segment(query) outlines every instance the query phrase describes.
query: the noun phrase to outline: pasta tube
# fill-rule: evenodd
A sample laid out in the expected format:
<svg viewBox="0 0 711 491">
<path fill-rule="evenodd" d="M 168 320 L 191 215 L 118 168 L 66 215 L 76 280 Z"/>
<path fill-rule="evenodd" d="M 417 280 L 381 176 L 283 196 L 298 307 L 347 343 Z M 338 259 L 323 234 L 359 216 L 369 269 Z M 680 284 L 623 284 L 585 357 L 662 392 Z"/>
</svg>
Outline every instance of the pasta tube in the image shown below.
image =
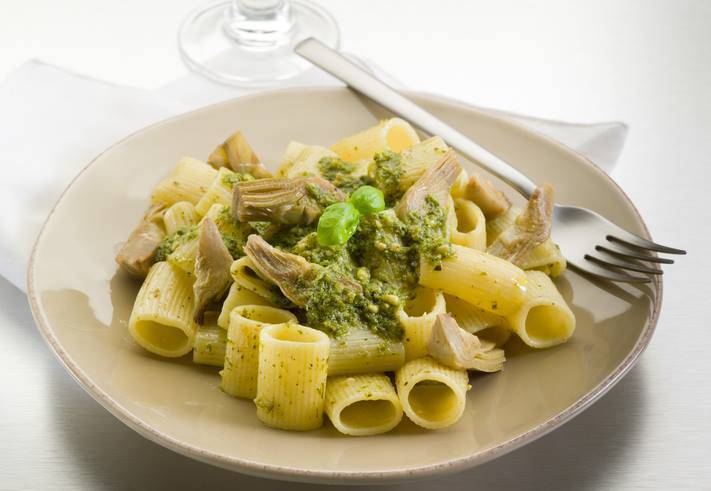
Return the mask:
<svg viewBox="0 0 711 491">
<path fill-rule="evenodd" d="M 482 211 L 477 205 L 470 201 L 465 199 L 454 199 L 454 211 L 456 218 L 456 225 L 454 229 L 450 231 L 450 239 L 452 243 L 482 251 L 486 250 L 486 221 Z"/>
<path fill-rule="evenodd" d="M 187 201 L 195 205 L 205 193 L 213 181 L 217 174 L 216 170 L 206 163 L 191 157 L 183 157 L 168 177 L 159 183 L 154 189 L 151 198 L 152 204 L 161 203 L 171 205 L 180 201 Z"/>
<path fill-rule="evenodd" d="M 316 145 L 306 145 L 296 142 L 291 142 L 288 146 L 279 168 L 277 172 L 277 176 L 282 177 L 292 178 L 304 176 L 320 176 L 319 162 L 326 157 L 338 157 L 335 153 L 327 148 Z"/>
<path fill-rule="evenodd" d="M 527 271 L 528 281 L 528 289 L 524 302 L 517 311 L 507 318 L 514 332 L 529 346 L 536 348 L 547 348 L 563 343 L 568 340 L 575 330 L 576 319 L 574 315 L 549 277 L 540 271 Z"/>
<path fill-rule="evenodd" d="M 499 347 L 506 343 L 510 337 L 511 331 L 508 327 L 505 318 L 471 305 L 465 301 L 453 296 L 445 295 L 446 305 L 447 312 L 451 314 L 457 322 L 460 327 L 468 332 L 477 336 L 480 340 L 492 343 L 495 347 Z"/>
<path fill-rule="evenodd" d="M 523 270 L 504 260 L 486 253 L 457 245 L 453 245 L 454 255 L 443 260 L 438 268 L 434 267 L 423 258 L 420 264 L 420 284 L 430 288 L 443 290 L 447 294 L 455 296 L 485 310 L 501 315 L 512 314 L 523 302 L 526 289 L 527 277 Z"/>
<path fill-rule="evenodd" d="M 520 260 L 522 269 L 527 270 L 533 269 L 541 271 L 554 278 L 563 273 L 567 267 L 567 262 L 560 249 L 549 237 L 547 240 L 534 248 Z"/>
<path fill-rule="evenodd" d="M 274 285 L 261 277 L 258 273 L 251 259 L 246 256 L 235 261 L 231 268 L 231 273 L 235 283 L 265 299 L 271 304 L 280 305 L 285 301 L 279 289 Z"/>
<path fill-rule="evenodd" d="M 423 357 L 409 362 L 396 372 L 396 381 L 397 393 L 405 413 L 415 424 L 428 429 L 440 429 L 454 424 L 462 415 L 465 407 L 466 393 L 469 388 L 467 371 L 453 369 L 439 363 L 430 357 Z"/>
<path fill-rule="evenodd" d="M 444 297 L 441 291 L 418 287 L 415 293 L 415 297 L 407 302 L 396 314 L 404 330 L 403 340 L 405 349 L 405 359 L 410 360 L 427 355 L 427 344 L 431 336 L 432 327 L 438 314 L 446 312 L 446 305 Z"/>
<path fill-rule="evenodd" d="M 201 215 L 205 215 L 213 204 L 220 204 L 224 206 L 230 206 L 232 202 L 232 192 L 235 181 L 238 175 L 226 167 L 221 167 L 218 171 L 212 182 L 195 206 L 195 210 Z"/>
<path fill-rule="evenodd" d="M 293 323 L 273 325 L 263 328 L 260 335 L 259 366 L 256 403 L 258 418 L 264 423 L 272 427 L 294 430 L 310 430 L 322 426 L 323 418 L 329 349 L 329 337 L 320 331 Z"/>
<path fill-rule="evenodd" d="M 159 262 L 152 266 L 137 295 L 129 321 L 129 332 L 136 342 L 148 351 L 164 357 L 179 357 L 188 353 L 193 347 L 195 332 L 195 324 L 193 320 L 193 299 L 192 278 L 179 269 L 166 262 Z"/>
<path fill-rule="evenodd" d="M 465 193 L 469 178 L 468 173 L 463 168 L 460 173 L 450 189 L 450 193 L 453 198 L 462 198 Z"/>
<path fill-rule="evenodd" d="M 532 249 L 527 255 L 520 259 L 521 268 L 525 270 L 533 269 L 542 271 L 552 277 L 556 277 L 563 273 L 567 266 L 566 260 L 559 248 L 549 237 L 546 241 Z M 521 214 L 521 208 L 511 207 L 509 210 L 486 222 L 487 245 L 489 245 L 508 228 L 514 225 L 515 220 Z"/>
<path fill-rule="evenodd" d="M 205 324 L 197 326 L 193 351 L 193 363 L 222 367 L 224 363 L 226 348 L 226 331 L 215 324 L 216 315 L 211 316 L 206 313 L 205 318 Z"/>
<path fill-rule="evenodd" d="M 167 262 L 179 268 L 187 274 L 192 276 L 194 273 L 194 265 L 198 250 L 198 237 L 196 233 L 195 236 L 187 239 L 186 241 L 177 246 L 173 252 L 167 257 Z"/>
<path fill-rule="evenodd" d="M 388 432 L 401 422 L 403 412 L 401 404 L 389 378 L 382 374 L 365 375 L 331 377 L 327 378 L 325 405 L 325 411 L 335 428 L 342 433 L 354 436 L 365 436 Z"/>
<path fill-rule="evenodd" d="M 420 141 L 416 132 L 410 124 L 399 118 L 393 118 L 382 121 L 377 125 L 351 136 L 342 139 L 330 148 L 342 159 L 349 162 L 370 161 L 377 152 L 388 150 L 398 153 Z"/>
<path fill-rule="evenodd" d="M 174 204 L 167 209 L 163 217 L 167 235 L 170 235 L 182 229 L 187 228 L 198 223 L 199 219 L 194 207 L 190 202 L 185 201 L 181 201 Z"/>
<path fill-rule="evenodd" d="M 372 333 L 368 329 L 351 328 L 347 333 L 338 338 L 331 339 L 330 353 L 328 363 L 328 376 L 337 375 L 384 372 L 396 370 L 405 363 L 405 350 L 402 342 L 385 340 Z"/>
<path fill-rule="evenodd" d="M 221 389 L 232 396 L 253 399 L 257 393 L 257 381 L 259 362 L 259 336 L 261 331 L 265 326 L 289 322 L 296 322 L 296 317 L 289 311 L 266 306 L 254 305 L 243 305 L 235 308 L 230 315 L 230 322 L 227 337 L 227 346 L 224 361 L 224 369 L 220 372 L 221 378 Z"/>
<path fill-rule="evenodd" d="M 401 152 L 401 168 L 404 174 L 400 179 L 400 186 L 404 191 L 417 181 L 428 168 L 438 162 L 447 151 L 448 147 L 442 138 L 438 136 L 434 136 L 409 147 Z"/>
<path fill-rule="evenodd" d="M 235 307 L 246 305 L 261 305 L 270 306 L 269 301 L 236 283 L 233 283 L 231 286 L 227 296 L 223 303 L 222 309 L 218 318 L 217 323 L 222 329 L 227 330 L 230 322 L 230 314 Z"/>
<path fill-rule="evenodd" d="M 521 209 L 512 206 L 506 211 L 487 221 L 486 226 L 487 246 L 492 244 L 504 231 L 513 225 L 516 219 L 521 212 Z"/>
</svg>

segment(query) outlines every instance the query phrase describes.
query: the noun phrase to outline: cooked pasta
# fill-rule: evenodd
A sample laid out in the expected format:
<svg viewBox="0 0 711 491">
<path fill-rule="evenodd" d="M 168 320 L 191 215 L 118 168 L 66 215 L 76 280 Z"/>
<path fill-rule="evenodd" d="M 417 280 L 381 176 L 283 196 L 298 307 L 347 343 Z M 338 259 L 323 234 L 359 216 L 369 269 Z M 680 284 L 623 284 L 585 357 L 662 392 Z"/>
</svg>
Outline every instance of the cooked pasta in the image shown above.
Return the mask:
<svg viewBox="0 0 711 491">
<path fill-rule="evenodd" d="M 365 436 L 385 433 L 396 427 L 402 418 L 403 412 L 401 404 L 389 377 L 382 374 L 360 375 L 332 377 L 327 378 L 325 405 L 325 411 L 334 426 L 342 433 L 354 436 Z"/>
<path fill-rule="evenodd" d="M 400 152 L 419 142 L 419 137 L 410 124 L 397 117 L 382 121 L 377 125 L 354 135 L 344 138 L 330 148 L 342 159 L 349 162 L 356 162 L 372 159 L 374 154 L 387 150 L 395 152 Z"/>
<path fill-rule="evenodd" d="M 138 345 L 159 356 L 174 358 L 191 354 L 194 363 L 221 368 L 219 385 L 227 404 L 255 403 L 258 420 L 276 429 L 309 430 L 322 426 L 324 412 L 343 435 L 364 436 L 385 433 L 397 427 L 404 414 L 418 426 L 434 430 L 456 424 L 463 413 L 469 388 L 468 371 L 491 373 L 503 370 L 514 344 L 507 341 L 514 333 L 532 348 L 548 348 L 567 341 L 575 329 L 575 316 L 550 278 L 565 272 L 565 258 L 550 236 L 553 189 L 548 184 L 536 188 L 525 207 L 513 207 L 508 197 L 472 169 L 464 171 L 454 151 L 437 135 L 421 141 L 412 125 L 395 117 L 337 141 L 332 147 L 290 142 L 274 175 L 239 131 L 219 141 L 206 163 L 187 156 L 152 190 L 150 207 L 117 253 L 116 262 L 130 275 L 143 281 L 129 319 L 129 332 Z"/>
<path fill-rule="evenodd" d="M 156 186 L 151 197 L 152 203 L 162 203 L 166 205 L 171 205 L 180 201 L 187 201 L 195 205 L 207 191 L 217 174 L 216 170 L 204 162 L 190 157 L 183 157 L 169 176 Z"/>
<path fill-rule="evenodd" d="M 514 332 L 528 345 L 535 348 L 548 348 L 563 343 L 568 340 L 575 330 L 575 316 L 566 303 L 549 277 L 540 271 L 528 271 L 527 293 L 523 304 L 518 310 L 507 318 Z"/>
<path fill-rule="evenodd" d="M 401 165 L 403 174 L 400 180 L 400 186 L 404 189 L 408 188 L 417 181 L 428 168 L 432 166 L 445 154 L 449 147 L 446 144 L 439 136 L 434 136 L 403 150 L 401 158 Z"/>
<path fill-rule="evenodd" d="M 550 276 L 555 278 L 564 272 L 567 266 L 565 258 L 558 247 L 549 237 L 541 244 L 535 247 L 521 259 L 521 268 L 525 270 L 533 269 L 542 271 Z M 489 245 L 505 231 L 512 226 L 521 212 L 520 208 L 512 207 L 492 220 L 486 221 L 487 245 Z"/>
<path fill-rule="evenodd" d="M 171 235 L 183 229 L 186 229 L 198 223 L 199 217 L 194 206 L 189 202 L 185 201 L 181 201 L 174 204 L 167 209 L 163 217 L 164 222 L 167 235 Z"/>
<path fill-rule="evenodd" d="M 212 313 L 215 315 L 206 315 L 204 324 L 197 326 L 195 337 L 193 352 L 193 361 L 198 364 L 208 365 L 222 367 L 224 363 L 227 342 L 226 331 L 216 324 L 216 313 Z"/>
<path fill-rule="evenodd" d="M 406 360 L 412 360 L 426 355 L 427 351 L 426 346 L 431 334 L 431 330 L 436 318 L 437 314 L 446 312 L 446 305 L 444 297 L 441 291 L 421 287 L 416 289 L 414 298 L 407 301 L 397 313 L 398 319 L 402 325 L 404 332 L 403 340 Z"/>
<path fill-rule="evenodd" d="M 201 215 L 205 215 L 213 204 L 220 204 L 226 206 L 230 206 L 232 199 L 232 191 L 234 184 L 238 180 L 240 176 L 226 167 L 220 167 L 215 177 L 210 185 L 195 206 L 197 213 Z"/>
<path fill-rule="evenodd" d="M 281 303 L 280 297 L 276 288 L 270 283 L 259 275 L 251 259 L 246 256 L 235 261 L 231 268 L 231 274 L 235 283 L 247 290 L 266 300 L 271 305 L 277 305 Z"/>
<path fill-rule="evenodd" d="M 192 279 L 181 270 L 165 262 L 159 262 L 152 266 L 136 298 L 129 322 L 129 331 L 136 342 L 149 351 L 158 355 L 168 357 L 178 357 L 189 353 L 193 347 L 195 325 L 192 318 L 193 310 L 193 302 Z"/>
<path fill-rule="evenodd" d="M 259 367 L 257 395 L 254 401 L 257 407 L 257 416 L 263 422 L 271 427 L 294 430 L 310 430 L 322 426 L 327 376 L 327 363 L 329 352 L 329 337 L 321 331 L 293 323 L 271 325 L 262 329 L 260 334 Z"/>
<path fill-rule="evenodd" d="M 452 243 L 481 251 L 486 251 L 486 223 L 485 218 L 480 208 L 472 202 L 468 200 L 459 198 L 454 200 L 454 210 L 456 218 L 456 224 L 454 228 L 450 233 Z"/>
<path fill-rule="evenodd" d="M 474 334 L 482 340 L 491 342 L 496 347 L 502 346 L 507 342 L 511 335 L 511 330 L 508 326 L 506 319 L 503 317 L 477 307 L 465 301 L 450 295 L 445 295 L 446 305 L 446 309 L 455 319 L 460 327 L 470 333 Z"/>
<path fill-rule="evenodd" d="M 396 372 L 396 381 L 397 393 L 405 413 L 412 422 L 427 429 L 440 429 L 454 424 L 462 415 L 465 407 L 466 393 L 469 389 L 469 382 L 467 370 L 455 370 L 445 366 L 429 357 L 424 357 L 410 361 Z"/>
<path fill-rule="evenodd" d="M 328 364 L 328 370 L 329 376 L 336 375 L 369 373 L 394 371 L 405 363 L 405 349 L 402 342 L 383 339 L 367 329 L 352 329 L 339 338 L 332 339 Z"/>
<path fill-rule="evenodd" d="M 222 329 L 227 330 L 230 322 L 229 318 L 232 311 L 235 307 L 246 305 L 261 305 L 270 306 L 269 301 L 247 289 L 240 284 L 235 282 L 231 286 L 227 296 L 224 301 L 218 318 L 217 323 Z"/>
<path fill-rule="evenodd" d="M 224 368 L 220 373 L 222 390 L 231 396 L 253 399 L 257 393 L 257 380 L 259 364 L 259 338 L 261 330 L 266 326 L 279 324 L 287 322 L 296 322 L 296 317 L 289 311 L 261 305 L 244 305 L 232 309 L 227 337 L 227 346 L 224 361 Z"/>
<path fill-rule="evenodd" d="M 277 175 L 284 177 L 293 178 L 303 176 L 316 176 L 320 175 L 319 162 L 324 158 L 337 157 L 337 154 L 327 148 L 316 145 L 306 145 L 296 142 L 291 142 L 288 147 L 278 171 Z"/>
<path fill-rule="evenodd" d="M 439 270 L 423 261 L 420 267 L 420 284 L 435 289 L 439 289 L 448 294 L 455 296 L 489 312 L 505 315 L 512 313 L 523 303 L 526 289 L 527 279 L 525 272 L 511 263 L 486 253 L 465 247 L 453 245 L 454 255 L 442 260 Z"/>
</svg>

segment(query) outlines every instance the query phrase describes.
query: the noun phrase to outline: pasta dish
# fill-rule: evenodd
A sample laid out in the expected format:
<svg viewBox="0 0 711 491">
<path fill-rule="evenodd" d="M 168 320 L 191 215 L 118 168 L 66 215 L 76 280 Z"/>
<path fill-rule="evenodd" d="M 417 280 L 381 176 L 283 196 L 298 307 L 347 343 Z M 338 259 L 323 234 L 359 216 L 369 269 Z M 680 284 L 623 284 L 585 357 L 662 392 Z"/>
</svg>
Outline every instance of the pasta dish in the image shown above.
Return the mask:
<svg viewBox="0 0 711 491">
<path fill-rule="evenodd" d="M 575 317 L 551 280 L 566 270 L 565 258 L 550 238 L 554 189 L 547 183 L 538 187 L 528 201 L 518 208 L 484 176 L 463 170 L 453 150 L 438 136 L 422 140 L 407 122 L 394 117 L 327 147 L 290 142 L 275 173 L 267 169 L 240 131 L 232 135 L 203 161 L 187 156 L 152 190 L 151 205 L 115 257 L 121 268 L 142 281 L 128 324 L 131 337 L 144 349 L 160 357 L 175 358 L 191 354 L 194 363 L 219 367 L 220 387 L 226 395 L 253 401 L 258 419 L 270 427 L 292 430 L 313 430 L 323 425 L 324 413 L 339 432 L 356 436 L 384 433 L 396 427 L 404 416 L 425 429 L 439 429 L 454 424 L 463 414 L 470 385 L 469 372 L 498 372 L 506 366 L 505 345 L 513 334 L 533 349 L 549 348 L 569 340 L 575 328 Z"/>
</svg>

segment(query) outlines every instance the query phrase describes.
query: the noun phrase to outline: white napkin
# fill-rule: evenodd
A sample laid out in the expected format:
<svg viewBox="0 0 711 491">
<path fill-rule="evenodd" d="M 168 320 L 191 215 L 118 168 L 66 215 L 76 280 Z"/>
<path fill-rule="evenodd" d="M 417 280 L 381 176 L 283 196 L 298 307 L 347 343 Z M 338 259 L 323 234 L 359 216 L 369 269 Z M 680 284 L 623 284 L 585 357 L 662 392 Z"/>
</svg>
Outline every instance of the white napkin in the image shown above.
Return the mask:
<svg viewBox="0 0 711 491">
<path fill-rule="evenodd" d="M 74 176 L 101 151 L 123 137 L 154 122 L 198 107 L 255 91 L 217 85 L 197 75 L 190 75 L 155 91 L 120 86 L 78 75 L 38 61 L 30 61 L 13 72 L 0 86 L 0 210 L 0 274 L 24 291 L 26 287 L 26 269 L 34 241 L 49 211 Z M 501 112 L 502 116 L 510 118 L 563 143 L 585 155 L 607 172 L 612 169 L 623 147 L 627 129 L 622 123 L 575 124 L 552 121 Z M 287 86 L 326 85 L 343 85 L 329 75 L 314 69 L 290 81 Z M 402 85 L 374 64 L 354 59 L 377 76 L 394 86 Z"/>
</svg>

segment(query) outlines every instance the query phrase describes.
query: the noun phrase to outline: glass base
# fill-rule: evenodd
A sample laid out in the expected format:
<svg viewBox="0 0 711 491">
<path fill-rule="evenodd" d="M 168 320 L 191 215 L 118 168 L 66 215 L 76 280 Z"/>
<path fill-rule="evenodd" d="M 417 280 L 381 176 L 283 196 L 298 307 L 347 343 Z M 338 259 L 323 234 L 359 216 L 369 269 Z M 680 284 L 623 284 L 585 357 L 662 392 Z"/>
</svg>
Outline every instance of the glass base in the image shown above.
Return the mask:
<svg viewBox="0 0 711 491">
<path fill-rule="evenodd" d="M 294 45 L 308 37 L 314 37 L 332 48 L 338 48 L 339 40 L 338 26 L 332 16 L 322 8 L 305 0 L 291 0 L 292 28 L 278 44 L 266 45 L 245 44 L 229 33 L 229 15 L 232 2 L 224 1 L 206 6 L 191 13 L 183 22 L 179 31 L 179 47 L 183 59 L 190 69 L 216 81 L 230 85 L 249 86 L 267 85 L 292 78 L 310 68 L 310 63 L 294 53 Z"/>
</svg>

